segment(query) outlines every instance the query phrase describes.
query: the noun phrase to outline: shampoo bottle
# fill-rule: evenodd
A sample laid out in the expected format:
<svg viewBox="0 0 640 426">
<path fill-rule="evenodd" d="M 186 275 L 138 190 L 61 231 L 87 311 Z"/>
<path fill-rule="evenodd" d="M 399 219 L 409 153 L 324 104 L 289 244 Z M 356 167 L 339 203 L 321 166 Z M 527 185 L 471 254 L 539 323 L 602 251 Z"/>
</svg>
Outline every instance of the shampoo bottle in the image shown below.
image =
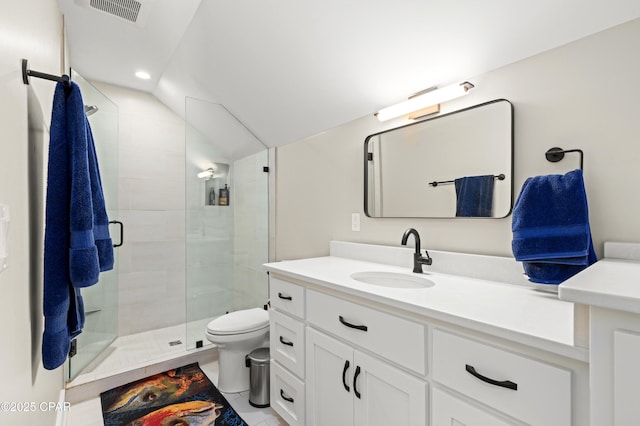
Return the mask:
<svg viewBox="0 0 640 426">
<path fill-rule="evenodd" d="M 215 205 L 215 190 L 213 187 L 210 189 L 209 198 L 209 205 Z"/>
<path fill-rule="evenodd" d="M 219 193 L 218 201 L 219 205 L 223 206 L 228 206 L 229 204 L 229 190 L 227 186 L 227 184 L 226 183 L 224 188 L 220 188 Z"/>
</svg>

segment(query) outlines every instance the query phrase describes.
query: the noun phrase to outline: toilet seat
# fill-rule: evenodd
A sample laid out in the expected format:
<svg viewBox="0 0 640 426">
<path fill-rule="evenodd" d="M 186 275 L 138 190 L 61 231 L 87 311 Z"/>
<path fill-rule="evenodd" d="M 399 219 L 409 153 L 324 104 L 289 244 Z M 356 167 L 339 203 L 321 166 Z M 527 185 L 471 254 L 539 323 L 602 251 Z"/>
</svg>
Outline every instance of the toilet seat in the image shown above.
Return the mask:
<svg viewBox="0 0 640 426">
<path fill-rule="evenodd" d="M 243 334 L 265 329 L 269 327 L 269 318 L 268 311 L 260 308 L 252 308 L 233 312 L 219 317 L 211 321 L 207 326 L 207 334 L 220 336 L 229 335 Z"/>
</svg>

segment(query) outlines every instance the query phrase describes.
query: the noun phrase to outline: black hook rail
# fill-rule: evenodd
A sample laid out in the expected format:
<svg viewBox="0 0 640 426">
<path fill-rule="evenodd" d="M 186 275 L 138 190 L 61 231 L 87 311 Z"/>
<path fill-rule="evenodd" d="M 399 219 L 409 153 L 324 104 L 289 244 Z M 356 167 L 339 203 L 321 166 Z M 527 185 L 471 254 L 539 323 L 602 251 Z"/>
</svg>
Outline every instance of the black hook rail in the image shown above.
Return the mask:
<svg viewBox="0 0 640 426">
<path fill-rule="evenodd" d="M 580 169 L 583 170 L 583 160 L 584 154 L 582 150 L 578 149 L 563 150 L 562 148 L 558 147 L 553 147 L 546 151 L 545 155 L 546 159 L 550 162 L 557 162 L 561 161 L 564 157 L 565 153 L 569 153 L 578 152 L 580 155 Z"/>
<path fill-rule="evenodd" d="M 32 77 L 44 79 L 52 81 L 61 82 L 67 85 L 69 84 L 70 78 L 68 75 L 64 74 L 61 76 L 53 75 L 31 70 L 28 67 L 28 59 L 22 59 L 22 71 L 23 83 L 27 85 L 31 84 L 29 78 Z"/>
<path fill-rule="evenodd" d="M 446 181 L 437 181 L 429 182 L 429 185 L 433 186 L 431 187 L 435 187 L 441 184 L 455 183 L 455 180 L 448 180 Z M 505 175 L 506 174 L 500 174 L 498 175 L 494 175 L 494 178 L 499 180 L 503 180 L 506 178 Z"/>
</svg>

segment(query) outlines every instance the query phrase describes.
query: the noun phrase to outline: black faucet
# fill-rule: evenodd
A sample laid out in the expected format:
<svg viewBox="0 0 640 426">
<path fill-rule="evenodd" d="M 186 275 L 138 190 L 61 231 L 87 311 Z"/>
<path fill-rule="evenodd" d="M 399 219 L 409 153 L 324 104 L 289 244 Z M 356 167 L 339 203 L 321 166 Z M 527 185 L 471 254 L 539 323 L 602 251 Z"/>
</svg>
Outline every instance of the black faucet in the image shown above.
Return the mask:
<svg viewBox="0 0 640 426">
<path fill-rule="evenodd" d="M 413 271 L 415 273 L 423 273 L 422 265 L 432 265 L 432 259 L 428 253 L 426 249 L 425 251 L 426 257 L 423 257 L 420 252 L 420 240 L 419 233 L 413 228 L 408 228 L 404 233 L 401 242 L 402 245 L 407 245 L 408 236 L 413 235 L 415 240 L 414 264 Z"/>
</svg>

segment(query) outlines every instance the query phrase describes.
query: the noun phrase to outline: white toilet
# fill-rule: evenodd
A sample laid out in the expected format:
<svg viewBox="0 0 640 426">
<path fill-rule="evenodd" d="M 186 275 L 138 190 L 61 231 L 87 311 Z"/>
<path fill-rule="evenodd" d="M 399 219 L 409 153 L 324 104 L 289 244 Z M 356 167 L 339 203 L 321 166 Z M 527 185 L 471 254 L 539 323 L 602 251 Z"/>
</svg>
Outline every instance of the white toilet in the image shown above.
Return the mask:
<svg viewBox="0 0 640 426">
<path fill-rule="evenodd" d="M 211 321 L 207 326 L 206 335 L 207 339 L 219 348 L 219 370 L 218 389 L 222 392 L 233 393 L 249 390 L 249 375 L 250 369 L 246 367 L 245 356 L 255 349 L 269 346 L 269 318 L 268 311 L 260 308 L 254 308 L 232 312 L 221 316 Z"/>
</svg>

